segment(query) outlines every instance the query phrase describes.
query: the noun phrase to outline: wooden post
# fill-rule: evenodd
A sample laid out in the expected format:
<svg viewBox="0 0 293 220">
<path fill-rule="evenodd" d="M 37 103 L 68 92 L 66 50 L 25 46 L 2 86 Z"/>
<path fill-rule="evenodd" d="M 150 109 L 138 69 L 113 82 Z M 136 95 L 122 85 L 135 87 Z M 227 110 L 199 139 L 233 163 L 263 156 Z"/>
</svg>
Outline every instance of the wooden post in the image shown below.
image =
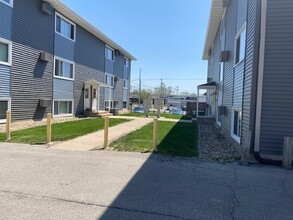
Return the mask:
<svg viewBox="0 0 293 220">
<path fill-rule="evenodd" d="M 107 148 L 108 146 L 108 139 L 109 131 L 108 133 L 109 125 L 109 117 L 105 117 L 104 120 L 104 148 Z"/>
<path fill-rule="evenodd" d="M 11 139 L 11 111 L 7 110 L 6 113 L 6 139 L 9 140 Z"/>
<path fill-rule="evenodd" d="M 51 143 L 51 138 L 52 128 L 51 124 L 52 126 L 52 117 L 51 113 L 48 113 L 47 116 L 47 144 Z"/>
<path fill-rule="evenodd" d="M 293 145 L 293 137 L 284 137 L 283 155 L 283 164 L 282 162 L 283 168 L 287 169 L 291 169 L 292 167 L 292 161 Z"/>
<path fill-rule="evenodd" d="M 158 120 L 159 119 L 155 118 L 153 120 L 153 148 L 156 152 L 157 149 L 158 139 Z"/>
</svg>

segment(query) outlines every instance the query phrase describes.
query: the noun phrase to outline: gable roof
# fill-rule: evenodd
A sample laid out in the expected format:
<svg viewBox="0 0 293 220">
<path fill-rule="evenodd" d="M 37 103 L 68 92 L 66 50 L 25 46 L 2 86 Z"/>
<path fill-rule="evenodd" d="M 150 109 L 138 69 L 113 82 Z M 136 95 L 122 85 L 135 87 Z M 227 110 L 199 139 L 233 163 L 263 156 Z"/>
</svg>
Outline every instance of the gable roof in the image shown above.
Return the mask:
<svg viewBox="0 0 293 220">
<path fill-rule="evenodd" d="M 212 47 L 216 36 L 219 25 L 220 25 L 221 19 L 223 15 L 224 9 L 222 5 L 223 5 L 223 0 L 212 0 L 212 4 L 210 12 L 209 22 L 208 23 L 208 27 L 206 35 L 205 44 L 203 54 L 203 60 L 207 60 L 209 57 L 209 51 Z"/>
<path fill-rule="evenodd" d="M 131 60 L 136 60 L 136 58 L 112 40 L 99 30 L 80 16 L 75 12 L 59 0 L 44 0 L 44 2 L 48 2 L 55 9 L 60 13 L 73 22 L 77 24 L 98 38 L 103 41 L 114 49 L 119 50 L 123 55 Z"/>
</svg>

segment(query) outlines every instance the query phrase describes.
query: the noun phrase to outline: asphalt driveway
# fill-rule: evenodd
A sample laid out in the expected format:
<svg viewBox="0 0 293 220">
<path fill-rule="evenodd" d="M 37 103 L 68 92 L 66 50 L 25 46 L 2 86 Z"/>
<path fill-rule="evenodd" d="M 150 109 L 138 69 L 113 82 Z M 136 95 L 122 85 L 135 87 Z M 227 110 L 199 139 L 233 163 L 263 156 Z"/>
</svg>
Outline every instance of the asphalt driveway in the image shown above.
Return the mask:
<svg viewBox="0 0 293 220">
<path fill-rule="evenodd" d="M 159 219 L 293 219 L 293 172 L 284 170 L 278 167 L 255 165 L 246 167 L 235 164 L 221 164 L 194 159 L 188 159 L 147 154 L 103 151 L 80 152 L 48 149 L 39 146 L 35 146 L 7 144 L 0 144 L 0 219 Z"/>
</svg>

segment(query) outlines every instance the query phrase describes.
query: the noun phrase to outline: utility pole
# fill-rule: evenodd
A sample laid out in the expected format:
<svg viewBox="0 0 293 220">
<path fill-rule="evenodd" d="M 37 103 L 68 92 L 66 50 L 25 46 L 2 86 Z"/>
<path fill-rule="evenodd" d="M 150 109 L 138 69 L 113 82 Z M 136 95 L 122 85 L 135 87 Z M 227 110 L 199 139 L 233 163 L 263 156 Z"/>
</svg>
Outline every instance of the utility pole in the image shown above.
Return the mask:
<svg viewBox="0 0 293 220">
<path fill-rule="evenodd" d="M 141 69 L 140 67 L 139 78 L 139 107 L 141 103 Z"/>
<path fill-rule="evenodd" d="M 162 89 L 163 85 L 163 79 L 159 79 L 161 80 L 160 89 L 160 98 L 162 98 L 162 91 L 163 87 Z"/>
</svg>

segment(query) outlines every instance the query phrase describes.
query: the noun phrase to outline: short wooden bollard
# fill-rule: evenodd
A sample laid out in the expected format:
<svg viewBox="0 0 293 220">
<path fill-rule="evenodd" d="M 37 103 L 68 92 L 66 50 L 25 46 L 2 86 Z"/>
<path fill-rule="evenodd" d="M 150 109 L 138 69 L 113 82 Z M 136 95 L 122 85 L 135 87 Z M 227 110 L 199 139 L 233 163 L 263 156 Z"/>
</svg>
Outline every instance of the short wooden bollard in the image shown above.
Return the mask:
<svg viewBox="0 0 293 220">
<path fill-rule="evenodd" d="M 156 152 L 157 149 L 158 139 L 158 120 L 159 119 L 155 118 L 153 120 L 153 148 Z"/>
<path fill-rule="evenodd" d="M 11 139 L 11 111 L 7 110 L 9 111 L 6 111 L 6 138 L 7 140 Z"/>
<path fill-rule="evenodd" d="M 47 116 L 47 144 L 51 143 L 51 139 L 52 127 L 52 117 L 51 113 L 48 113 Z"/>
<path fill-rule="evenodd" d="M 291 169 L 292 167 L 292 161 L 293 145 L 293 137 L 284 137 L 284 141 L 283 154 L 283 162 L 282 164 L 283 168 L 287 169 Z"/>
<path fill-rule="evenodd" d="M 107 148 L 108 146 L 108 139 L 109 131 L 108 133 L 109 127 L 109 117 L 105 117 L 104 120 L 104 148 Z"/>
</svg>

